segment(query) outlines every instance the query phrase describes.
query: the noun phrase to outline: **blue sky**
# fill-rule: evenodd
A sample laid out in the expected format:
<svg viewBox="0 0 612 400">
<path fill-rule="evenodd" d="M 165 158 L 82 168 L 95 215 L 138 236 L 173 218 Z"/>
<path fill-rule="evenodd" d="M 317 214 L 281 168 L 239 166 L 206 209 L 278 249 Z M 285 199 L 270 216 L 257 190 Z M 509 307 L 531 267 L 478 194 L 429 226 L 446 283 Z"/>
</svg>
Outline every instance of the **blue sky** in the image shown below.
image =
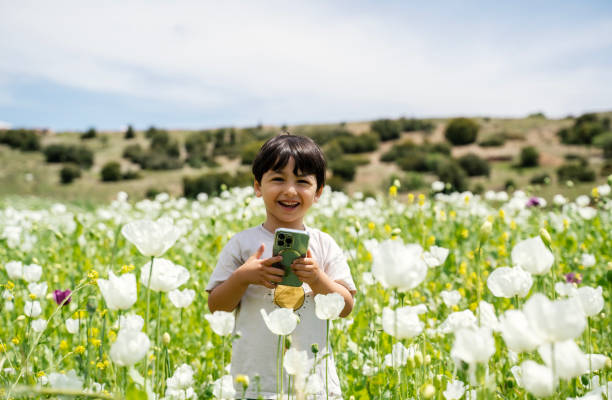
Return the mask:
<svg viewBox="0 0 612 400">
<path fill-rule="evenodd" d="M 612 109 L 612 1 L 515 1 L 511 2 L 467 1 L 416 2 L 398 1 L 222 1 L 64 1 L 0 1 L 0 126 L 49 127 L 56 130 L 119 129 L 130 123 L 141 129 L 151 126 L 198 129 L 232 125 L 237 126 L 352 121 L 401 116 L 421 117 L 469 115 L 522 116 L 539 110 L 552 117 Z"/>
</svg>

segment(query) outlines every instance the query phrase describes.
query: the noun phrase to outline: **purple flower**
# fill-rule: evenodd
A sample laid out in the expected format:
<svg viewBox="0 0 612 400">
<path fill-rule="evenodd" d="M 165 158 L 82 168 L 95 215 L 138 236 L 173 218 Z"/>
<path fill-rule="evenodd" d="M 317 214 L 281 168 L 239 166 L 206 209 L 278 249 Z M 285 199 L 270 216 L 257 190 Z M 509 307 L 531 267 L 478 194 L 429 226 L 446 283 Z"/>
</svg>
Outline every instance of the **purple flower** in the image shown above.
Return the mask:
<svg viewBox="0 0 612 400">
<path fill-rule="evenodd" d="M 582 282 L 582 278 L 581 274 L 572 272 L 569 273 L 565 275 L 566 282 L 578 284 Z"/>
<path fill-rule="evenodd" d="M 53 294 L 54 299 L 57 304 L 60 305 L 66 305 L 70 303 L 71 301 L 71 289 L 67 289 L 63 291 L 61 290 L 55 290 Z"/>
<path fill-rule="evenodd" d="M 541 206 L 541 203 L 539 198 L 537 197 L 532 197 L 527 201 L 526 206 L 529 207 L 534 207 Z"/>
</svg>

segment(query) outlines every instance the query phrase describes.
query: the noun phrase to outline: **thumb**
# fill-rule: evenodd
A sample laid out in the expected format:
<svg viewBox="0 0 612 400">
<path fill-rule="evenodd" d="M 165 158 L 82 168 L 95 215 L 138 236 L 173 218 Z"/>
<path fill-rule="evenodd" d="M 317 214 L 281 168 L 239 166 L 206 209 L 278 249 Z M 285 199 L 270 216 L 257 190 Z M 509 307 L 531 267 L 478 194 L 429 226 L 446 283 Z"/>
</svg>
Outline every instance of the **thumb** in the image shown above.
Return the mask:
<svg viewBox="0 0 612 400">
<path fill-rule="evenodd" d="M 264 251 L 265 247 L 263 243 L 262 243 L 259 247 L 251 257 L 255 259 L 260 259 Z"/>
<path fill-rule="evenodd" d="M 308 249 L 307 252 L 307 258 L 312 258 L 312 253 L 310 249 Z"/>
</svg>

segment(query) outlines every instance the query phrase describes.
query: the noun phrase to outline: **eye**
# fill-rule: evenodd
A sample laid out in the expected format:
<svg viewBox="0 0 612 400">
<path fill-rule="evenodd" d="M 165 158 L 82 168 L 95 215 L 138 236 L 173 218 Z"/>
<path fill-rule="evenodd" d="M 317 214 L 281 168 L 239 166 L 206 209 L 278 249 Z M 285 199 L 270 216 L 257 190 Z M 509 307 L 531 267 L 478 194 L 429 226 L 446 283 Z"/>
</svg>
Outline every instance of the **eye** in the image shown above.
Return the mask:
<svg viewBox="0 0 612 400">
<path fill-rule="evenodd" d="M 309 181 L 305 179 L 302 179 L 298 180 L 298 183 L 305 184 L 310 184 L 310 181 Z"/>
<path fill-rule="evenodd" d="M 279 177 L 274 177 L 273 176 L 272 181 L 283 181 L 283 178 Z"/>
</svg>

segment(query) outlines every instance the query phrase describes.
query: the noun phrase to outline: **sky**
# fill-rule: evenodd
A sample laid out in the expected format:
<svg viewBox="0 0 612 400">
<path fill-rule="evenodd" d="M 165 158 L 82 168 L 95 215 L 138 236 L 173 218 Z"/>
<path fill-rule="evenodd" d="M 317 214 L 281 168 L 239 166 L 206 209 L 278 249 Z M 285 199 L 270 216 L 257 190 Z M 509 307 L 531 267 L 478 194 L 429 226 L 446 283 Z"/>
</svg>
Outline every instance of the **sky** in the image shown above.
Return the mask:
<svg viewBox="0 0 612 400">
<path fill-rule="evenodd" d="M 172 129 L 205 129 L 218 127 L 361 121 L 381 118 L 414 117 L 419 118 L 465 116 L 521 117 L 539 111 L 554 119 L 590 111 L 612 111 L 612 1 L 434 1 L 260 1 L 56 0 L 52 1 L 0 0 L 0 127 L 44 127 L 56 130 L 119 130 L 130 124 L 139 130 L 154 126 Z"/>
</svg>

